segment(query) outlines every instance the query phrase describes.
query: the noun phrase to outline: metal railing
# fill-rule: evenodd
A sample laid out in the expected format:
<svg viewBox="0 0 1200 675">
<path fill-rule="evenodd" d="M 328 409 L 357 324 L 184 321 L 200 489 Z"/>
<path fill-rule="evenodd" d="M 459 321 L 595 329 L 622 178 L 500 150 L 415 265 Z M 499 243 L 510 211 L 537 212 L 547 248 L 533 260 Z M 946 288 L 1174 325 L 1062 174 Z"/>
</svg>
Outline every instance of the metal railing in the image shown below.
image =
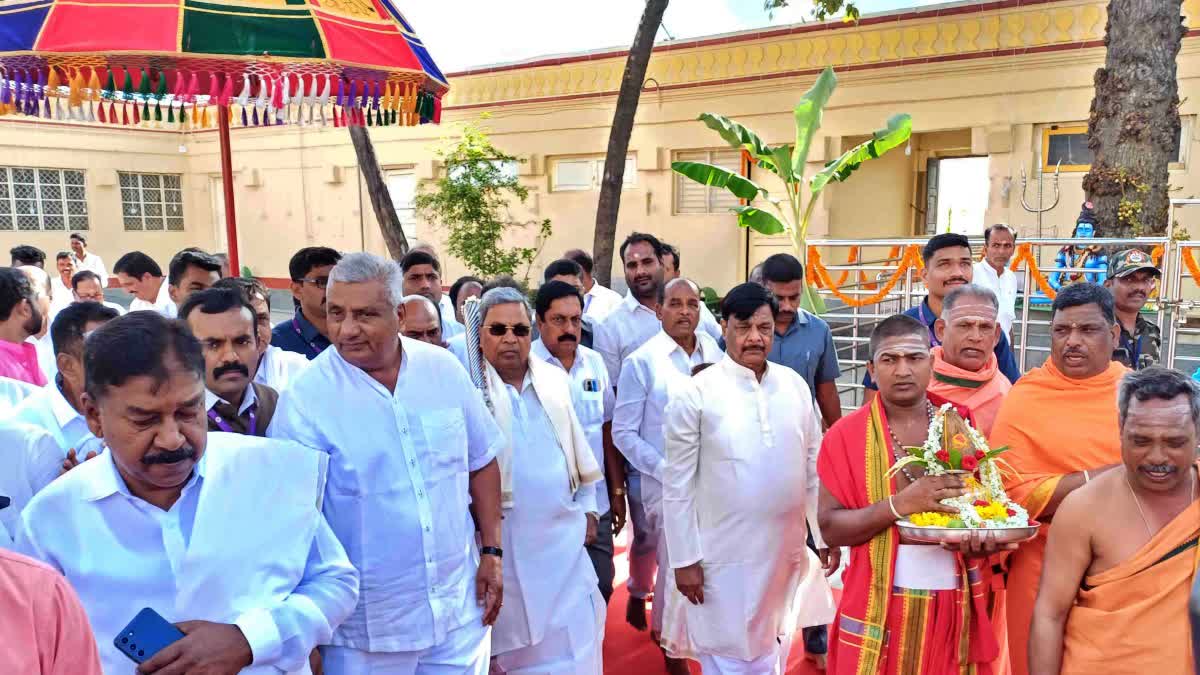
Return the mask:
<svg viewBox="0 0 1200 675">
<path fill-rule="evenodd" d="M 1188 314 L 1194 309 L 1200 313 L 1200 291 L 1183 261 L 1185 248 L 1200 258 L 1200 241 L 1174 241 L 1164 237 L 1128 239 L 1102 238 L 1087 240 L 1087 245 L 1101 247 L 1111 252 L 1136 247 L 1148 250 L 1161 247 L 1159 295 L 1148 303 L 1156 323 L 1163 329 L 1162 363 L 1190 372 L 1200 365 L 1200 328 L 1187 326 Z M 842 375 L 837 388 L 848 408 L 861 406 L 869 337 L 875 324 L 884 318 L 917 306 L 926 294 L 918 270 L 909 268 L 888 294 L 877 302 L 863 306 L 850 306 L 835 298 L 829 288 L 819 290 L 828 307 L 823 317 L 830 325 Z M 854 240 L 832 239 L 810 241 L 807 246 L 818 248 L 824 258 L 848 258 L 851 246 L 860 250 L 899 247 L 901 252 L 898 256 L 860 256 L 862 262 L 823 265 L 834 280 L 847 271 L 846 282 L 838 287 L 842 294 L 852 298 L 876 295 L 875 286 L 891 279 L 905 247 L 912 245 L 923 246 L 927 238 Z M 1024 284 L 1018 298 L 1020 307 L 1008 337 L 1022 372 L 1042 364 L 1049 355 L 1049 301 L 1040 291 L 1029 266 L 1023 263 L 1016 272 Z M 1048 278 L 1057 273 L 1097 273 L 1095 269 L 1057 267 L 1053 262 L 1057 253 L 1064 246 L 1081 244 L 1081 240 L 1066 238 L 1023 239 L 1017 244 L 1028 244 L 1042 274 Z M 973 251 L 982 251 L 983 238 L 971 238 Z M 1181 340 L 1187 347 L 1182 353 L 1179 349 Z M 867 277 L 862 281 L 859 272 Z"/>
</svg>

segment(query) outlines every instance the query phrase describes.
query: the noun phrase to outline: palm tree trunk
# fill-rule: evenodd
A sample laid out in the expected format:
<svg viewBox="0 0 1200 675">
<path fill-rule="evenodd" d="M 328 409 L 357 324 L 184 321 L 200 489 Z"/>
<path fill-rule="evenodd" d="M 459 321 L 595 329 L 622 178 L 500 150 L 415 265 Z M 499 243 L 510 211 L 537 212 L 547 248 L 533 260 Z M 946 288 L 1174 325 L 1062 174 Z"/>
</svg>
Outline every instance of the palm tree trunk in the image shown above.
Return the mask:
<svg viewBox="0 0 1200 675">
<path fill-rule="evenodd" d="M 593 274 L 598 284 L 610 285 L 617 222 L 629 142 L 654 41 L 669 0 L 648 0 L 629 52 L 618 96 L 610 134 L 597 209 L 593 248 L 594 267 Z"/>
<path fill-rule="evenodd" d="M 1098 220 L 1097 235 L 1125 237 L 1159 235 L 1169 232 L 1169 163 L 1176 160 L 1180 139 L 1180 125 L 1176 59 L 1186 30 L 1182 18 L 1182 0 L 1109 0 L 1106 33 L 1106 63 L 1095 75 L 1096 92 L 1089 120 L 1089 146 L 1093 154 L 1092 169 L 1084 179 L 1084 191 L 1094 203 Z"/>
<path fill-rule="evenodd" d="M 394 260 L 399 260 L 407 253 L 409 246 L 398 218 L 366 127 L 362 126 L 350 126 L 349 130 L 360 168 L 366 183 L 371 204 L 390 255 Z"/>
</svg>

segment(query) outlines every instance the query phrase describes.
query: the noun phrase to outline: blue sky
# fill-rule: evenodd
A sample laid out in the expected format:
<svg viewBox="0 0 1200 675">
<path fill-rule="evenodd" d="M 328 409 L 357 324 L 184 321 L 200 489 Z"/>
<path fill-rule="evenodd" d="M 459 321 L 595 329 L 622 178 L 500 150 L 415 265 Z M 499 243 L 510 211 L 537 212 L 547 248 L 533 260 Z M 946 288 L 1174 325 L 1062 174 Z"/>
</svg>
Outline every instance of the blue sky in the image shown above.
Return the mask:
<svg viewBox="0 0 1200 675">
<path fill-rule="evenodd" d="M 558 54 L 625 46 L 631 41 L 645 0 L 398 0 L 398 5 L 423 39 L 444 72 L 452 72 L 480 66 Z M 768 17 L 761 0 L 672 0 L 662 23 L 674 38 L 681 39 L 799 22 L 805 19 L 810 8 L 806 0 L 795 0 L 792 7 Z M 938 4 L 944 4 L 945 0 L 857 0 L 863 14 Z"/>
</svg>

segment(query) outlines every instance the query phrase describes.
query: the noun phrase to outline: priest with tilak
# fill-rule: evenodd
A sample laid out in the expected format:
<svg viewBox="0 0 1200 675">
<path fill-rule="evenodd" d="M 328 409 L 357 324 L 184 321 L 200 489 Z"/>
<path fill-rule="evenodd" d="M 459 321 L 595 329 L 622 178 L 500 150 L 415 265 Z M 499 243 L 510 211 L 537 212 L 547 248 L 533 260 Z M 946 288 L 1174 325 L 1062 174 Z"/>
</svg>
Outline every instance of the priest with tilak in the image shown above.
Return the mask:
<svg viewBox="0 0 1200 675">
<path fill-rule="evenodd" d="M 1117 407 L 1117 388 L 1126 367 L 1110 360 L 1119 335 L 1111 292 L 1099 285 L 1081 282 L 1063 288 L 1054 300 L 1051 312 L 1051 357 L 1045 364 L 1022 377 L 1005 398 L 988 440 L 993 447 L 1007 446 L 1011 449 L 1001 457 L 1011 465 L 1004 482 L 1009 496 L 1027 509 L 1031 518 L 1043 523 L 1037 538 L 1022 545 L 1011 557 L 1007 587 L 1007 611 L 1009 644 L 1013 675 L 1026 675 L 1031 618 L 1039 584 L 1046 541 L 1057 508 L 1067 495 L 1121 462 Z"/>
<path fill-rule="evenodd" d="M 943 299 L 941 317 L 933 324 L 939 346 L 932 348 L 933 373 L 928 392 L 970 409 L 978 430 L 986 436 L 990 432 L 1003 400 L 1013 385 L 999 370 L 994 350 L 1002 331 L 998 318 L 998 299 L 991 290 L 981 286 L 967 285 L 955 288 Z"/>
</svg>

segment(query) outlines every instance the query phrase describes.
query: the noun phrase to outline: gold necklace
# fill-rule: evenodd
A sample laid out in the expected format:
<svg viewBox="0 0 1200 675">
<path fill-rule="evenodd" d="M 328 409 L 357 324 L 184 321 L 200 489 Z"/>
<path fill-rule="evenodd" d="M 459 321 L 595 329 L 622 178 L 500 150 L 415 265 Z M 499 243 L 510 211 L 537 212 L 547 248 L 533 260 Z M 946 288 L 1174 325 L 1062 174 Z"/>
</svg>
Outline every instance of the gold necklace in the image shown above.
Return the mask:
<svg viewBox="0 0 1200 675">
<path fill-rule="evenodd" d="M 1124 478 L 1127 486 L 1134 500 L 1140 516 L 1146 529 L 1148 536 L 1152 539 L 1155 533 L 1150 526 L 1139 499 L 1134 490 L 1126 472 Z M 1191 467 L 1188 468 L 1189 474 L 1193 479 L 1190 483 L 1190 495 L 1188 505 L 1189 507 L 1195 500 L 1196 479 L 1191 474 Z"/>
</svg>

